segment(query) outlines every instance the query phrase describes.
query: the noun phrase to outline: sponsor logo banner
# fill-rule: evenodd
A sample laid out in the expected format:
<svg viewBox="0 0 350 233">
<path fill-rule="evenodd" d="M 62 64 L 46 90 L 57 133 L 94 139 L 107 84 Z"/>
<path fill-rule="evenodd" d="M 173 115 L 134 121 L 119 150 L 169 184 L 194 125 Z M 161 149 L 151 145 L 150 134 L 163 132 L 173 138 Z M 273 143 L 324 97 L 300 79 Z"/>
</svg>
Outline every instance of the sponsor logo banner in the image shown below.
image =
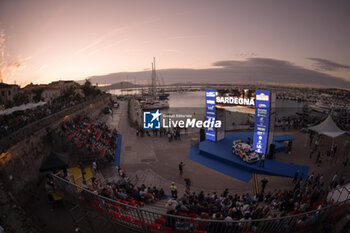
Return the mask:
<svg viewBox="0 0 350 233">
<path fill-rule="evenodd" d="M 270 108 L 270 91 L 262 90 L 256 90 L 255 111 L 255 125 L 254 129 L 253 148 L 256 152 L 265 154 L 267 149 L 268 133 L 269 128 Z"/>
<path fill-rule="evenodd" d="M 216 89 L 206 89 L 205 93 L 206 99 L 206 120 L 213 121 L 215 122 L 216 120 Z M 209 125 L 211 126 L 205 127 L 206 131 L 206 140 L 215 141 L 216 141 L 216 133 L 215 126 Z"/>
</svg>

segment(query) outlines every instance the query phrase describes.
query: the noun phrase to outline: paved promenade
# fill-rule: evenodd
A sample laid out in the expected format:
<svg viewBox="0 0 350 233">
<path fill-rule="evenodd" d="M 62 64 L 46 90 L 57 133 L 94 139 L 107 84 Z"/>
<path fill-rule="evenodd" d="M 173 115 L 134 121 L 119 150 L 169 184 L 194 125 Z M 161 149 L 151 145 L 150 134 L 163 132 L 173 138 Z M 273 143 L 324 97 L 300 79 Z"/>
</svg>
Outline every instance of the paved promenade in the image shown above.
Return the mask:
<svg viewBox="0 0 350 233">
<path fill-rule="evenodd" d="M 127 101 L 123 101 L 120 105 L 119 109 L 115 110 L 113 117 L 108 119 L 107 123 L 111 127 L 116 127 L 123 135 L 121 159 L 121 167 L 126 173 L 137 185 L 141 185 L 162 187 L 168 194 L 170 182 L 175 181 L 181 195 L 184 188 L 184 177 L 190 177 L 193 183 L 192 191 L 204 190 L 208 192 L 216 191 L 220 193 L 226 188 L 233 192 L 241 193 L 246 192 L 252 193 L 252 183 L 245 183 L 196 163 L 186 158 L 189 152 L 191 138 L 198 138 L 199 134 L 192 134 L 182 135 L 181 141 L 173 141 L 169 143 L 166 137 L 147 136 L 143 137 L 136 136 L 136 130 L 129 126 L 127 118 Z M 348 155 L 343 146 L 345 142 L 350 140 L 349 136 L 344 135 L 336 138 L 335 143 L 338 143 L 338 149 L 337 156 L 329 161 L 324 161 L 319 167 L 315 165 L 316 153 L 311 160 L 309 156 L 310 147 L 309 149 L 308 135 L 298 131 L 292 130 L 284 132 L 276 132 L 276 134 L 288 134 L 297 138 L 293 143 L 292 155 L 281 153 L 276 155 L 276 159 L 280 161 L 310 166 L 310 172 L 324 174 L 325 182 L 328 183 L 332 178 L 335 172 L 346 175 L 346 184 L 350 175 L 350 169 L 344 167 L 342 163 L 344 159 Z M 265 190 L 271 190 L 281 188 L 292 188 L 293 186 L 290 178 L 270 176 L 266 176 L 269 181 Z M 321 137 L 320 150 L 324 151 L 330 147 L 331 143 L 331 139 Z M 104 177 L 117 176 L 115 167 L 104 170 Z M 184 170 L 182 177 L 179 174 L 178 165 L 181 160 L 185 163 Z M 259 180 L 263 179 L 263 176 L 258 176 Z"/>
</svg>

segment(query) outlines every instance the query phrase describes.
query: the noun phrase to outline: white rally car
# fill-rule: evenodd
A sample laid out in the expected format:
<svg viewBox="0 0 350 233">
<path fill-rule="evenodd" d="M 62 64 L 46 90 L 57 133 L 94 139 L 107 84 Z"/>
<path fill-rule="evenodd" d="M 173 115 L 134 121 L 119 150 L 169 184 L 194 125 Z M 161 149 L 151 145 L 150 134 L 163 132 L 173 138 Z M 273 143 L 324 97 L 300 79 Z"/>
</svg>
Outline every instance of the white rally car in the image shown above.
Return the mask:
<svg viewBox="0 0 350 233">
<path fill-rule="evenodd" d="M 250 163 L 254 163 L 258 161 L 259 161 L 259 157 L 258 153 L 254 151 L 252 147 L 248 144 L 243 142 L 242 140 L 235 140 L 234 142 L 233 140 L 232 152 L 237 155 L 245 162 Z"/>
</svg>

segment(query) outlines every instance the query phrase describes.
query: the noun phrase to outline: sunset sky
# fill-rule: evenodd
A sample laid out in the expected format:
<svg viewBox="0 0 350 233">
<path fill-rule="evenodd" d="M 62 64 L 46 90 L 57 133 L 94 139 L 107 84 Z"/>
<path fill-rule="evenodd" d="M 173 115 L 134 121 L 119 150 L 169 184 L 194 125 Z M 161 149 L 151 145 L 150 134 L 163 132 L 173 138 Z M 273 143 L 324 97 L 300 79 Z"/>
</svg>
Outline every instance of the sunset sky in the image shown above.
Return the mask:
<svg viewBox="0 0 350 233">
<path fill-rule="evenodd" d="M 83 0 L 1 0 L 0 5 L 0 28 L 3 32 L 6 40 L 4 45 L 5 55 L 9 68 L 3 72 L 3 82 L 24 85 L 30 83 L 46 83 L 60 79 L 83 79 L 90 76 L 126 71 L 135 72 L 151 68 L 152 57 L 157 57 L 158 69 L 181 68 L 189 68 L 198 69 L 215 68 L 214 63 L 220 61 L 243 61 L 253 58 L 271 58 L 290 62 L 294 65 L 324 73 L 350 81 L 350 1 L 322 1 L 318 0 L 308 1 L 265 1 L 257 0 L 240 1 L 178 0 L 174 1 L 162 0 L 95 1 Z M 22 65 L 12 65 L 19 60 Z"/>
</svg>

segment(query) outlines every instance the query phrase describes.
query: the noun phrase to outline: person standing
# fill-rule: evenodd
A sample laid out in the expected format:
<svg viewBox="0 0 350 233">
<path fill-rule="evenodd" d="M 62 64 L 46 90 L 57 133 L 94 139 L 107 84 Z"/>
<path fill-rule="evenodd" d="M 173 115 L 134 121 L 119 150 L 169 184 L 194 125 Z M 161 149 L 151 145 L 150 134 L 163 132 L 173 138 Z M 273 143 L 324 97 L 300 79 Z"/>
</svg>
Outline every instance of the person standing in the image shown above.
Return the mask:
<svg viewBox="0 0 350 233">
<path fill-rule="evenodd" d="M 190 178 L 186 178 L 184 179 L 185 183 L 186 189 L 190 190 L 191 183 L 191 179 Z"/>
<path fill-rule="evenodd" d="M 311 148 L 310 151 L 309 156 L 310 160 L 312 157 L 313 152 L 314 154 L 314 148 Z"/>
<path fill-rule="evenodd" d="M 172 140 L 172 135 L 170 131 L 167 133 L 168 139 L 168 141 L 171 142 Z"/>
<path fill-rule="evenodd" d="M 171 194 L 173 198 L 177 198 L 177 187 L 176 187 L 174 182 L 173 181 L 170 187 Z"/>
<path fill-rule="evenodd" d="M 259 162 L 259 167 L 260 167 L 264 168 L 264 164 L 265 156 L 262 152 L 260 163 Z"/>
<path fill-rule="evenodd" d="M 93 175 L 96 176 L 97 172 L 97 165 L 96 161 L 97 160 L 93 161 L 92 165 Z"/>
<path fill-rule="evenodd" d="M 314 149 L 316 151 L 318 147 L 319 143 L 319 139 L 317 138 L 315 142 Z"/>
<path fill-rule="evenodd" d="M 266 178 L 265 176 L 263 180 L 261 180 L 262 188 L 261 193 L 264 193 L 265 188 L 267 183 L 268 183 L 268 180 Z"/>
<path fill-rule="evenodd" d="M 314 135 L 312 131 L 310 131 L 309 138 L 310 139 L 309 146 L 311 147 L 313 140 Z"/>
<path fill-rule="evenodd" d="M 298 180 L 299 175 L 299 171 L 298 169 L 295 173 L 293 180 L 292 184 L 293 183 L 294 185 Z"/>
<path fill-rule="evenodd" d="M 291 153 L 293 141 L 291 140 L 289 141 L 288 142 L 287 152 L 290 156 Z"/>
<path fill-rule="evenodd" d="M 338 173 L 336 172 L 332 179 L 331 184 L 331 189 L 335 188 L 337 186 L 338 182 Z"/>
<path fill-rule="evenodd" d="M 332 157 L 335 157 L 337 150 L 337 144 L 334 144 L 332 148 Z"/>
<path fill-rule="evenodd" d="M 179 171 L 179 175 L 182 176 L 183 172 L 183 167 L 185 164 L 181 161 L 178 166 Z"/>
<path fill-rule="evenodd" d="M 321 153 L 322 152 L 318 151 L 317 158 L 316 157 L 316 162 L 315 162 L 317 165 L 320 161 Z"/>
</svg>

